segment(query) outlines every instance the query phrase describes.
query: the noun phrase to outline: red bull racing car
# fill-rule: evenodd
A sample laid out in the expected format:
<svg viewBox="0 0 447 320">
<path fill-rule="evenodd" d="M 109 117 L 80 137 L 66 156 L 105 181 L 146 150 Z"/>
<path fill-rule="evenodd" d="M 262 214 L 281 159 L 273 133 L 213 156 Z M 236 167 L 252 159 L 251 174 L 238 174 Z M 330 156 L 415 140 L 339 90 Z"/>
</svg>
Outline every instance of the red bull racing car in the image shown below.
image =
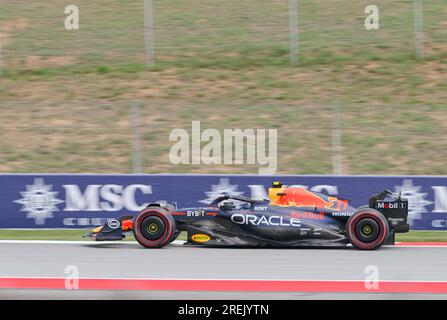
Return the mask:
<svg viewBox="0 0 447 320">
<path fill-rule="evenodd" d="M 407 224 L 408 202 L 398 194 L 385 190 L 369 199 L 369 204 L 358 208 L 351 207 L 346 200 L 310 191 L 303 188 L 285 187 L 279 182 L 275 182 L 269 190 L 269 199 L 255 199 L 239 196 L 222 195 L 218 197 L 206 207 L 188 208 L 178 208 L 173 204 L 163 201 L 150 204 L 134 217 L 132 215 L 110 220 L 103 226 L 92 230 L 87 236 L 97 241 L 122 240 L 127 232 L 132 232 L 136 240 L 145 248 L 161 248 L 175 240 L 182 231 L 187 232 L 187 245 L 255 247 L 345 246 L 349 244 L 358 249 L 367 250 L 377 249 L 384 244 L 394 245 L 395 233 L 408 232 L 410 226 Z"/>
</svg>

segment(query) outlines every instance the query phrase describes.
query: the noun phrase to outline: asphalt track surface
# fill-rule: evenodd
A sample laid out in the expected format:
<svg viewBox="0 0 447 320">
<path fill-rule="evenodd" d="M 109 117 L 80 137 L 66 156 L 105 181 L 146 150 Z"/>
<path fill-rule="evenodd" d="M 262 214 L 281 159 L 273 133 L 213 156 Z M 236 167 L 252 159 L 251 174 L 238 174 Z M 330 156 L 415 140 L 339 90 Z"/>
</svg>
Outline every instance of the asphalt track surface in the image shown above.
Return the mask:
<svg viewBox="0 0 447 320">
<path fill-rule="evenodd" d="M 304 293 L 297 290 L 265 290 L 266 284 L 275 280 L 286 281 L 339 281 L 346 285 L 353 281 L 363 282 L 368 276 L 368 269 L 377 267 L 380 282 L 419 282 L 419 289 L 424 282 L 447 282 L 447 247 L 401 247 L 395 246 L 385 247 L 375 251 L 360 251 L 350 247 L 338 249 L 247 249 L 194 247 L 174 244 L 162 249 L 145 249 L 133 242 L 107 243 L 90 243 L 0 242 L 0 278 L 63 278 L 68 275 L 64 272 L 69 264 L 78 267 L 80 279 L 137 279 L 150 279 L 183 281 L 194 280 L 223 280 L 241 285 L 241 281 L 255 280 L 256 285 L 265 286 L 260 291 L 248 289 L 239 290 L 212 288 L 213 283 L 207 285 L 207 291 L 187 289 L 166 290 L 162 289 L 152 290 L 113 289 L 103 290 L 71 290 L 7 287 L 0 288 L 0 299 L 136 299 L 403 299 L 447 299 L 446 284 L 442 283 L 443 288 L 440 293 L 426 292 L 376 292 L 371 291 L 357 292 L 345 292 L 341 289 L 331 292 L 321 287 Z"/>
</svg>

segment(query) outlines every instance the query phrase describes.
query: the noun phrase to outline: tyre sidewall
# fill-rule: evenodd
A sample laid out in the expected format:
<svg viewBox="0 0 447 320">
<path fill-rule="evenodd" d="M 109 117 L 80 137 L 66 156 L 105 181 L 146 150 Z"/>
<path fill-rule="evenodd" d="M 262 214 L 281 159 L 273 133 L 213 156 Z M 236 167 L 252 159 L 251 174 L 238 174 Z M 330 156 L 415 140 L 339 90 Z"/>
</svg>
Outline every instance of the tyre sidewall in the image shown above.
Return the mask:
<svg viewBox="0 0 447 320">
<path fill-rule="evenodd" d="M 140 212 L 137 216 L 134 221 L 133 233 L 135 238 L 139 244 L 147 248 L 158 248 L 163 247 L 171 242 L 174 236 L 175 232 L 175 222 L 171 214 L 166 210 L 162 208 L 158 207 L 149 207 Z M 144 237 L 141 231 L 141 224 L 146 218 L 151 216 L 155 216 L 163 221 L 165 228 L 163 234 L 159 239 L 155 240 L 150 240 Z"/>
<path fill-rule="evenodd" d="M 348 220 L 346 227 L 346 231 L 347 237 L 350 243 L 356 248 L 362 250 L 374 250 L 382 246 L 386 240 L 389 234 L 389 226 L 387 221 L 383 214 L 376 210 L 369 208 L 362 208 L 354 213 Z M 358 222 L 365 218 L 369 218 L 374 220 L 379 226 L 380 230 L 376 240 L 369 242 L 363 242 L 359 239 L 355 233 L 355 228 Z"/>
</svg>

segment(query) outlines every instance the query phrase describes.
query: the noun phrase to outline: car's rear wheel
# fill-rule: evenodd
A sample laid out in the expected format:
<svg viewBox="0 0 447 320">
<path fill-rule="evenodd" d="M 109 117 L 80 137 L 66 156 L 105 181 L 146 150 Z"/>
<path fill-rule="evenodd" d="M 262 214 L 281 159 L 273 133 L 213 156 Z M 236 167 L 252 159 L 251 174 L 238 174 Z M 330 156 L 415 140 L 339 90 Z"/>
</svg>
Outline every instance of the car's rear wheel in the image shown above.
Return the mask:
<svg viewBox="0 0 447 320">
<path fill-rule="evenodd" d="M 175 235 L 175 221 L 170 213 L 165 209 L 158 207 L 148 207 L 138 214 L 134 221 L 133 234 L 138 243 L 147 248 L 160 248 L 165 246 L 171 242 Z"/>
<path fill-rule="evenodd" d="M 354 213 L 348 220 L 346 227 L 346 231 L 348 240 L 355 248 L 363 250 L 373 250 L 382 246 L 387 238 L 389 233 L 389 226 L 387 221 L 383 214 L 376 210 L 369 208 L 362 208 Z"/>
</svg>

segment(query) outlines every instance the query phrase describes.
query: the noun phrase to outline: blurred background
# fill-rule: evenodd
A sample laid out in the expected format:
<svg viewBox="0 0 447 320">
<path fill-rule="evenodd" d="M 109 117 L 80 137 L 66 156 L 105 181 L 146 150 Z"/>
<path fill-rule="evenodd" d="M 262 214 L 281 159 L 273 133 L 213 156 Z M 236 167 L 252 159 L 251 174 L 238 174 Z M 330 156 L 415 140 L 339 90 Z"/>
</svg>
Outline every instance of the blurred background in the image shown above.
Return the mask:
<svg viewBox="0 0 447 320">
<path fill-rule="evenodd" d="M 278 174 L 447 174 L 445 159 L 447 155 L 447 7 L 444 0 L 362 0 L 353 2 L 345 0 L 146 0 L 133 1 L 103 0 L 50 0 L 43 2 L 27 0 L 0 0 L 0 133 L 0 172 L 139 173 L 258 173 L 256 165 L 202 165 L 174 166 L 169 161 L 169 132 L 176 127 L 190 130 L 192 120 L 200 120 L 203 128 L 278 128 Z M 375 4 L 379 10 L 379 30 L 365 29 L 365 7 Z M 64 21 L 68 15 L 64 11 L 69 4 L 79 8 L 79 30 L 65 30 Z"/>
<path fill-rule="evenodd" d="M 61 244 L 65 247 L 13 243 L 17 240 L 82 240 L 87 228 L 103 225 L 108 219 L 135 213 L 159 198 L 201 207 L 221 193 L 262 198 L 272 181 L 272 176 L 246 175 L 222 176 L 226 174 L 258 173 L 259 165 L 173 165 L 169 158 L 171 130 L 181 128 L 191 132 L 192 121 L 200 121 L 203 129 L 277 129 L 278 147 L 277 179 L 288 185 L 295 184 L 353 201 L 354 206 L 366 204 L 369 197 L 388 187 L 409 200 L 410 233 L 398 234 L 396 241 L 447 247 L 447 10 L 447 0 L 109 0 L 0 0 L 0 234 L 1 276 L 63 276 L 67 265 L 79 266 L 82 277 L 189 278 L 198 275 L 211 279 L 275 279 L 280 275 L 286 279 L 365 279 L 365 263 L 377 263 L 384 280 L 441 281 L 445 289 L 447 262 L 445 253 L 434 249 L 379 250 L 368 260 L 356 251 L 302 251 L 298 256 L 285 251 L 198 251 L 153 251 L 144 253 L 144 260 L 137 244 L 123 243 L 123 259 L 117 259 L 116 250 L 102 250 L 98 245 Z M 70 25 L 74 6 L 79 10 L 79 29 L 66 30 L 67 18 Z M 372 6 L 378 9 L 378 29 L 367 28 Z M 117 175 L 124 173 L 196 173 L 217 175 Z M 114 175 L 69 175 L 73 173 L 108 173 Z M 0 291 L 0 299 L 15 293 Z M 31 292 L 34 298 L 46 297 L 40 292 Z M 27 297 L 24 290 L 17 292 L 19 298 Z M 116 297 L 115 293 L 102 293 L 105 297 Z M 360 177 L 371 174 L 390 177 Z M 166 298 L 182 297 L 167 293 Z M 307 298 L 302 293 L 292 298 Z M 185 232 L 177 239 L 186 240 Z"/>
</svg>

